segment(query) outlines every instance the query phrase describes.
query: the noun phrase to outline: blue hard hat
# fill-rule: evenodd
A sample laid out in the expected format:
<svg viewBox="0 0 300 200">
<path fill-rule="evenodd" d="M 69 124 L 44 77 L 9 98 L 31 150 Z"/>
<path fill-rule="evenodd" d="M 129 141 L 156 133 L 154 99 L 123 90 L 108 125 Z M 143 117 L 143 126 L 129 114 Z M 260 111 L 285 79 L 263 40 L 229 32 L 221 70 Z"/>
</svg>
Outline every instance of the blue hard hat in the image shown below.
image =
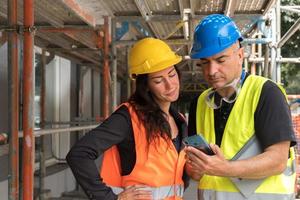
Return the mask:
<svg viewBox="0 0 300 200">
<path fill-rule="evenodd" d="M 201 22 L 197 26 L 194 33 L 194 39 L 193 44 L 190 55 L 191 59 L 197 59 L 209 57 L 221 52 L 232 45 L 238 40 L 242 41 L 242 36 L 238 28 L 231 18 L 221 14 L 214 14 L 210 15 L 201 20 Z"/>
</svg>

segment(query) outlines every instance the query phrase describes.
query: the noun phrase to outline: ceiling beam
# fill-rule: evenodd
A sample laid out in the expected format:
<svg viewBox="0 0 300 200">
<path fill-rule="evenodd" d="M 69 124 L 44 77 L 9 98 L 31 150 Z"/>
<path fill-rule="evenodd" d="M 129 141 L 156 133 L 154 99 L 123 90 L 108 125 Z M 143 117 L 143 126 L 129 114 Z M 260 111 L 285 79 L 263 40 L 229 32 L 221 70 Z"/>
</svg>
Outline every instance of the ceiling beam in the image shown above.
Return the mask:
<svg viewBox="0 0 300 200">
<path fill-rule="evenodd" d="M 264 1 L 266 2 L 264 8 L 263 6 L 262 15 L 265 15 L 271 8 L 271 7 L 275 5 L 276 1 L 277 0 L 270 0 L 268 1 Z"/>
<path fill-rule="evenodd" d="M 81 36 L 80 38 L 80 33 L 68 32 L 63 33 L 70 38 L 88 47 L 92 49 L 95 49 L 96 47 L 96 39 L 97 35 L 95 33 L 93 34 L 92 35 L 89 40 L 84 40 Z"/>
<path fill-rule="evenodd" d="M 88 13 L 89 12 L 85 10 L 74 0 L 61 0 L 63 4 L 67 7 L 81 19 L 86 23 L 93 27 L 97 26 L 96 25 L 96 21 L 94 17 Z"/>
<path fill-rule="evenodd" d="M 52 36 L 49 36 L 49 32 L 48 34 L 39 32 L 37 32 L 36 35 L 44 40 L 46 40 L 49 44 L 53 44 L 59 47 L 66 48 L 71 48 L 72 45 L 73 44 L 69 42 L 62 38 L 57 35 L 53 34 Z M 95 64 L 99 65 L 101 61 L 94 59 L 94 54 L 92 54 L 92 56 L 90 51 L 85 54 L 85 52 L 78 52 L 72 51 L 72 55 L 73 54 L 77 57 L 81 58 Z"/>
<path fill-rule="evenodd" d="M 183 17 L 183 9 L 184 9 L 182 0 L 178 0 L 179 9 L 181 17 L 182 19 Z"/>
<path fill-rule="evenodd" d="M 48 26 L 36 26 L 38 31 L 41 32 L 63 33 L 64 34 L 70 38 L 92 49 L 99 48 L 99 39 L 101 39 L 99 35 L 97 33 L 100 29 L 97 30 L 88 26 L 66 26 L 59 28 Z"/>
<path fill-rule="evenodd" d="M 194 0 L 190 0 L 190 4 L 191 14 L 191 18 L 194 19 L 195 17 L 195 4 Z"/>
<path fill-rule="evenodd" d="M 43 21 L 48 23 L 56 27 L 62 27 L 64 26 L 64 22 L 63 21 L 56 12 L 53 8 L 53 5 L 47 1 L 34 1 L 35 15 L 37 20 L 38 19 L 40 20 L 38 21 Z M 23 13 L 19 13 L 20 16 Z M 22 9 L 19 11 L 23 12 Z"/>
<path fill-rule="evenodd" d="M 233 16 L 236 8 L 236 1 L 230 0 L 226 0 L 226 3 L 224 11 L 224 15 L 231 17 Z"/>
<path fill-rule="evenodd" d="M 151 19 L 152 13 L 146 1 L 142 0 L 134 0 L 135 3 L 139 11 L 150 28 L 150 29 L 154 34 L 156 37 L 160 38 L 159 35 L 159 34 L 155 29 L 153 25 L 151 23 L 149 19 L 150 17 Z"/>
</svg>

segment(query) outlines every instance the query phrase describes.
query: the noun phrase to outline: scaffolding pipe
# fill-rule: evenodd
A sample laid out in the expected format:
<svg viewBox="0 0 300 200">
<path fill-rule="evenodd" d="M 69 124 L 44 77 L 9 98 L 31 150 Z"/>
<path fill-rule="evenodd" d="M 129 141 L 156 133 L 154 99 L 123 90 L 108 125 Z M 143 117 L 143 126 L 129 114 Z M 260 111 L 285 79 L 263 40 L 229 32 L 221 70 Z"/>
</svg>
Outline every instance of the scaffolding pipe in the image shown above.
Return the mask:
<svg viewBox="0 0 300 200">
<path fill-rule="evenodd" d="M 117 49 L 113 41 L 112 44 L 112 53 L 113 57 L 112 64 L 112 105 L 113 111 L 117 106 Z M 112 40 L 115 41 L 116 37 L 115 38 L 116 29 L 116 25 L 115 20 L 112 20 L 112 24 L 111 29 Z"/>
<path fill-rule="evenodd" d="M 34 82 L 33 59 L 33 34 L 31 31 L 34 24 L 34 0 L 23 0 L 24 12 L 24 28 L 25 26 L 23 52 L 24 52 L 23 65 L 23 129 L 24 133 L 23 144 L 23 161 L 22 166 L 23 188 L 23 200 L 32 200 L 34 195 L 33 191 L 34 173 L 34 138 L 33 134 L 34 126 Z"/>
<path fill-rule="evenodd" d="M 42 136 L 40 137 L 39 146 L 39 161 L 40 165 L 39 174 L 39 200 L 43 200 L 45 199 L 44 194 L 45 186 L 45 182 L 44 178 L 46 175 L 46 170 L 45 157 L 44 152 L 45 154 L 44 136 Z M 41 124 L 41 128 L 44 129 L 45 125 L 45 91 L 46 87 L 45 82 L 45 77 L 46 57 L 46 50 L 44 49 L 42 49 L 42 57 L 41 74 L 41 78 L 40 97 L 41 95 L 40 102 L 40 114 Z"/>
<path fill-rule="evenodd" d="M 40 137 L 40 136 L 52 134 L 57 133 L 65 133 L 76 131 L 90 130 L 95 128 L 100 125 L 98 123 L 97 125 L 81 126 L 72 127 L 60 128 L 45 129 L 35 130 L 34 133 L 34 137 Z M 24 133 L 23 131 L 19 131 L 18 134 L 19 138 L 20 138 L 24 137 Z"/>
<path fill-rule="evenodd" d="M 300 63 L 300 57 L 298 58 L 280 58 L 282 57 L 278 58 L 277 57 L 276 62 L 281 63 Z M 257 63 L 264 62 L 269 62 L 271 61 L 269 57 L 267 59 L 263 57 L 259 57 L 253 58 L 249 57 L 248 61 L 251 62 Z"/>
<path fill-rule="evenodd" d="M 18 65 L 18 36 L 16 31 L 12 31 L 8 33 L 8 82 L 9 88 L 8 101 L 9 105 L 8 120 L 9 146 L 9 174 L 8 178 L 9 186 L 9 190 L 8 194 L 10 200 L 19 200 L 19 141 L 18 137 L 19 121 L 19 88 L 18 90 L 19 85 L 18 76 L 19 78 Z M 8 25 L 11 27 L 17 27 L 17 0 L 7 0 L 8 10 Z"/>
<path fill-rule="evenodd" d="M 258 57 L 262 57 L 262 44 L 257 44 L 257 55 Z M 258 66 L 257 64 L 257 72 L 256 74 L 260 76 L 262 75 L 262 64 L 261 62 Z M 262 33 L 259 32 L 258 34 L 258 38 L 261 39 L 262 37 Z"/>
<path fill-rule="evenodd" d="M 278 43 L 277 47 L 279 48 L 283 46 L 290 38 L 292 36 L 293 36 L 296 31 L 300 29 L 300 17 L 292 26 L 284 35 Z"/>
<path fill-rule="evenodd" d="M 191 45 L 192 43 L 193 42 L 188 40 L 182 39 L 169 39 L 167 40 L 162 40 L 165 42 L 170 45 Z M 130 46 L 134 44 L 135 42 L 136 44 L 136 40 L 117 40 L 119 41 L 114 41 L 114 45 L 119 46 Z"/>
<path fill-rule="evenodd" d="M 110 74 L 109 69 L 109 31 L 108 16 L 105 16 L 104 19 L 104 54 L 103 73 L 103 106 L 103 117 L 106 118 L 109 116 L 109 78 Z"/>
<path fill-rule="evenodd" d="M 280 7 L 281 1 L 279 0 L 277 0 L 276 5 L 275 12 L 276 10 L 276 43 L 278 43 L 281 39 L 281 16 Z M 276 82 L 280 84 L 281 82 L 281 64 L 280 62 L 276 62 L 276 78 Z M 281 48 L 277 46 L 276 49 L 276 61 L 281 58 Z"/>
<path fill-rule="evenodd" d="M 96 30 L 91 28 L 85 27 L 86 28 L 82 27 L 64 27 L 60 28 L 50 27 L 37 27 L 37 31 L 42 32 L 49 32 L 56 33 L 73 32 L 91 32 L 96 33 Z"/>
<path fill-rule="evenodd" d="M 253 63 L 251 63 L 250 72 L 251 74 L 255 75 L 256 73 L 256 65 L 253 61 Z M 252 45 L 251 43 L 251 54 L 255 56 L 256 46 L 254 42 Z"/>
<path fill-rule="evenodd" d="M 242 43 L 245 44 L 267 44 L 271 42 L 271 39 L 267 38 L 247 38 L 243 39 Z"/>
<path fill-rule="evenodd" d="M 265 54 L 263 59 L 262 57 L 262 62 L 264 62 L 264 65 L 263 76 L 268 78 L 269 76 L 269 62 L 270 50 L 268 45 L 265 45 Z"/>
<path fill-rule="evenodd" d="M 272 37 L 272 42 L 270 46 L 271 50 L 270 48 L 271 58 L 270 63 L 270 67 L 269 71 L 271 79 L 276 82 L 277 80 L 277 72 L 276 57 L 277 51 L 275 46 L 277 37 L 276 36 L 277 27 L 276 19 L 277 21 L 276 8 L 273 8 L 272 10 L 271 17 L 272 15 L 271 26 L 272 34 L 271 39 Z"/>
<path fill-rule="evenodd" d="M 296 7 L 290 6 L 281 6 L 280 9 L 286 11 L 295 13 L 300 14 L 300 10 L 296 9 L 300 7 L 294 6 Z"/>
<path fill-rule="evenodd" d="M 127 77 L 127 84 L 126 82 L 127 88 L 127 98 L 129 99 L 132 93 L 131 85 L 131 81 L 132 81 L 129 75 L 129 65 L 127 64 L 126 67 L 128 76 Z M 129 54 L 129 47 L 126 47 L 126 64 L 127 62 L 128 64 Z"/>
</svg>

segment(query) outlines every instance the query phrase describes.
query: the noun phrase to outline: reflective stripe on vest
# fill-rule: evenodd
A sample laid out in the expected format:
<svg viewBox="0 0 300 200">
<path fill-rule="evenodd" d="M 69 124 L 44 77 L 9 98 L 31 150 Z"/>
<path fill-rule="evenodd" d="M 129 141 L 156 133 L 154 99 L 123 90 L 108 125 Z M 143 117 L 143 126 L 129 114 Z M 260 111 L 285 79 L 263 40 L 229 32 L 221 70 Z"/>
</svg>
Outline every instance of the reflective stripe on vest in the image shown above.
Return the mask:
<svg viewBox="0 0 300 200">
<path fill-rule="evenodd" d="M 246 198 L 240 193 L 230 192 L 226 192 L 211 190 L 198 190 L 198 200 L 208 200 L 206 199 L 213 200 L 246 200 L 244 199 L 251 200 L 279 200 L 277 199 L 284 200 L 293 200 L 295 199 L 295 195 L 293 194 L 282 194 L 262 193 L 255 193 L 250 196 L 251 197 Z"/>
<path fill-rule="evenodd" d="M 179 197 L 183 197 L 184 187 L 181 185 L 176 185 L 174 186 L 164 186 L 155 188 L 153 187 L 147 187 L 144 189 L 143 187 L 143 190 L 150 191 L 151 189 L 152 195 L 152 199 L 157 200 L 164 199 L 176 196 Z M 117 194 L 121 193 L 124 189 L 119 187 L 114 187 L 110 186 L 115 194 Z"/>
<path fill-rule="evenodd" d="M 254 115 L 260 96 L 262 88 L 267 79 L 261 77 L 250 75 L 246 80 L 229 116 L 225 127 L 221 145 L 220 146 L 225 158 L 229 160 L 233 159 L 237 153 L 241 150 L 255 133 L 254 124 Z M 287 199 L 294 193 L 295 173 L 295 153 L 293 148 L 290 148 L 290 158 L 288 159 L 286 171 L 279 175 L 268 177 L 259 184 L 258 188 L 247 195 L 252 199 L 252 196 L 258 196 L 262 197 L 265 194 L 278 195 L 275 199 Z M 243 195 L 233 182 L 229 178 L 223 177 L 204 175 L 201 179 L 199 185 L 200 193 L 203 192 L 205 196 L 210 195 L 208 199 L 215 199 L 216 196 L 219 199 L 234 199 L 236 198 L 229 195 Z M 209 143 L 215 143 L 214 114 L 214 110 L 205 105 L 205 96 L 208 90 L 201 94 L 198 100 L 196 115 L 196 125 L 198 133 L 202 133 Z M 225 198 L 221 197 L 221 194 L 225 195 Z M 268 195 L 267 196 L 262 199 L 268 199 Z M 246 199 L 245 197 L 240 199 Z"/>
</svg>

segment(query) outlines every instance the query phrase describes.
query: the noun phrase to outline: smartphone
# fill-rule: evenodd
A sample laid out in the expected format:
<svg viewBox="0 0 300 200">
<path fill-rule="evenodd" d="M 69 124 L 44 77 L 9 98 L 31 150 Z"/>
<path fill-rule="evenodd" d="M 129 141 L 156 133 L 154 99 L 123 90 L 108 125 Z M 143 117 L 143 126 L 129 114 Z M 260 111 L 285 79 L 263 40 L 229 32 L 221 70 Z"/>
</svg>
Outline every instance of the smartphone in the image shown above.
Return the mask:
<svg viewBox="0 0 300 200">
<path fill-rule="evenodd" d="M 183 141 L 184 145 L 189 146 L 195 147 L 196 148 L 200 150 L 208 155 L 215 155 L 211 148 L 210 147 L 208 143 L 202 135 L 197 134 L 197 135 L 190 136 L 183 139 Z"/>
</svg>

